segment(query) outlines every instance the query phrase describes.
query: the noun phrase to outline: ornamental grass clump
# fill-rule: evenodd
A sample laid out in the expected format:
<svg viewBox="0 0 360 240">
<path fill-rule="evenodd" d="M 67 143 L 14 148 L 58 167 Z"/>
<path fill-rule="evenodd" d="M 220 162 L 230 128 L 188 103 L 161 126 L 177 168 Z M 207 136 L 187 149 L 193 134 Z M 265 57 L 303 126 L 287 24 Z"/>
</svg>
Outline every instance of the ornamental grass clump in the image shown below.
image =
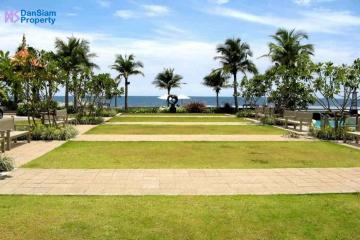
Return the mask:
<svg viewBox="0 0 360 240">
<path fill-rule="evenodd" d="M 14 164 L 13 159 L 9 157 L 4 155 L 5 154 L 0 154 L 0 172 L 4 172 L 5 170 L 5 172 L 10 171 L 14 169 Z"/>
<path fill-rule="evenodd" d="M 67 140 L 75 137 L 78 133 L 78 131 L 72 126 L 71 125 L 67 125 L 63 127 L 48 126 L 42 125 L 38 125 L 33 129 L 32 134 L 32 139 L 35 140 Z"/>
</svg>

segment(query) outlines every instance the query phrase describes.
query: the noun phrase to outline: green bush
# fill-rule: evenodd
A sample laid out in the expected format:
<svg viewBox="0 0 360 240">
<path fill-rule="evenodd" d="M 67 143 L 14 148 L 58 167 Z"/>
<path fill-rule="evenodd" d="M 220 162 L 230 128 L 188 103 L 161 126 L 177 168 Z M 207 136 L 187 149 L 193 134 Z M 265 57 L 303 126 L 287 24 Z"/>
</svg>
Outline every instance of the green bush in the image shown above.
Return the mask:
<svg viewBox="0 0 360 240">
<path fill-rule="evenodd" d="M 10 171 L 14 169 L 14 164 L 13 160 L 9 157 L 5 156 L 4 154 L 0 154 L 0 172 L 6 171 Z"/>
<path fill-rule="evenodd" d="M 78 124 L 89 125 L 97 125 L 103 123 L 104 121 L 103 117 L 91 116 L 84 116 L 78 115 L 76 118 Z"/>
<path fill-rule="evenodd" d="M 67 140 L 71 138 L 74 138 L 78 133 L 78 132 L 74 127 L 70 125 L 66 125 L 65 127 L 57 127 L 41 125 L 38 125 L 33 129 L 32 134 L 32 139 L 35 140 Z"/>
<path fill-rule="evenodd" d="M 16 114 L 18 116 L 27 116 L 27 111 L 28 113 L 27 109 L 27 105 L 23 103 L 19 103 L 17 107 Z"/>
<path fill-rule="evenodd" d="M 127 113 L 158 113 L 159 109 L 158 107 L 132 107 L 128 109 Z M 120 109 L 119 112 L 125 112 L 125 110 L 124 109 Z"/>
<path fill-rule="evenodd" d="M 97 116 L 104 117 L 114 117 L 117 113 L 118 112 L 114 109 L 100 109 L 102 110 L 98 110 L 96 113 Z"/>
<path fill-rule="evenodd" d="M 324 128 L 320 128 L 320 129 L 312 127 L 310 129 L 310 135 L 323 140 L 341 140 L 350 139 L 350 138 L 347 133 L 350 130 L 346 127 L 339 127 L 336 129 L 329 126 L 325 126 Z"/>
<path fill-rule="evenodd" d="M 204 103 L 198 102 L 191 102 L 187 104 L 183 107 L 186 109 L 186 112 L 191 113 L 202 113 L 206 112 L 206 105 Z"/>
<path fill-rule="evenodd" d="M 262 117 L 260 120 L 261 123 L 267 125 L 274 125 L 276 124 L 276 120 L 275 117 L 271 116 L 264 116 L 266 117 Z"/>
<path fill-rule="evenodd" d="M 166 107 L 160 107 L 158 110 L 159 113 L 170 113 L 170 108 Z M 185 113 L 188 111 L 182 106 L 178 107 L 176 107 L 176 113 Z"/>
<path fill-rule="evenodd" d="M 254 110 L 248 109 L 244 109 L 240 110 L 239 112 L 237 112 L 236 116 L 239 118 L 244 118 L 244 117 L 246 118 L 253 117 L 255 114 Z"/>
</svg>

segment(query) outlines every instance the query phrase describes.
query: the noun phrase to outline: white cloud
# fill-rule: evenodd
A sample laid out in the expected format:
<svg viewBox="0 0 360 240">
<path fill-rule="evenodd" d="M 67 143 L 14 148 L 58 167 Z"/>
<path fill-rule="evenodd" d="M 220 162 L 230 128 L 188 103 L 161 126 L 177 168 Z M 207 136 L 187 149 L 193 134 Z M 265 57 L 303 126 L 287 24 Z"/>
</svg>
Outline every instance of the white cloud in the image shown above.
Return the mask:
<svg viewBox="0 0 360 240">
<path fill-rule="evenodd" d="M 110 7 L 111 2 L 106 0 L 99 0 L 98 3 L 100 6 L 105 8 Z"/>
<path fill-rule="evenodd" d="M 140 5 L 141 9 L 134 10 L 126 9 L 117 10 L 115 13 L 115 16 L 125 19 L 135 18 L 148 17 L 157 17 L 167 15 L 170 11 L 168 7 L 161 5 Z"/>
<path fill-rule="evenodd" d="M 136 17 L 136 15 L 133 11 L 129 10 L 118 10 L 115 12 L 115 16 L 125 19 L 128 19 Z"/>
<path fill-rule="evenodd" d="M 214 3 L 217 4 L 222 5 L 230 2 L 230 0 L 209 0 L 209 1 Z"/>
<path fill-rule="evenodd" d="M 67 15 L 65 16 L 73 17 L 78 15 L 78 13 L 70 12 L 65 14 Z"/>
<path fill-rule="evenodd" d="M 159 5 L 142 5 L 142 7 L 145 11 L 145 15 L 151 17 L 161 16 L 166 15 L 169 13 L 169 8 L 167 6 Z"/>
<path fill-rule="evenodd" d="M 309 5 L 311 1 L 312 0 L 294 0 L 295 3 L 299 5 Z"/>
<path fill-rule="evenodd" d="M 266 25 L 277 27 L 294 28 L 303 30 L 311 32 L 334 33 L 339 33 L 343 32 L 345 27 L 351 27 L 360 26 L 360 17 L 353 15 L 347 11 L 340 11 L 318 10 L 300 12 L 299 17 L 295 18 L 287 18 L 269 15 L 259 15 L 246 12 L 229 8 L 219 7 L 208 10 L 210 11 L 207 11 L 211 14 L 238 19 L 239 20 L 251 22 Z"/>
<path fill-rule="evenodd" d="M 111 35 L 100 34 L 93 32 L 82 32 L 62 31 L 49 28 L 44 28 L 32 25 L 16 24 L 10 25 L 0 21 L 0 45 L 2 50 L 9 51 L 13 54 L 21 42 L 22 34 L 25 32 L 28 44 L 36 48 L 48 50 L 54 50 L 54 41 L 56 37 L 63 39 L 70 36 L 87 39 L 90 43 L 90 50 L 99 56 L 93 60 L 99 65 L 101 72 L 109 72 L 114 76 L 117 74 L 108 66 L 112 65 L 115 58 L 115 54 L 135 54 L 137 60 L 141 60 L 144 64 L 144 69 L 145 77 L 136 76 L 130 79 L 131 83 L 130 95 L 162 95 L 164 92 L 155 88 L 151 83 L 157 73 L 161 71 L 165 67 L 174 67 L 176 72 L 184 76 L 184 82 L 188 83 L 176 92 L 194 96 L 204 96 L 213 95 L 212 90 L 201 85 L 202 77 L 211 72 L 209 71 L 219 65 L 213 58 L 216 54 L 215 48 L 218 42 L 203 41 L 195 40 L 185 40 L 181 37 L 175 38 L 168 38 L 164 35 L 162 38 L 146 39 L 122 38 Z M 356 55 L 360 50 L 360 46 L 341 44 L 334 42 L 315 42 L 315 48 L 316 52 L 315 56 L 315 60 L 320 61 L 333 61 L 338 64 L 343 63 L 351 63 L 357 56 Z M 267 52 L 267 46 L 268 38 L 261 40 L 249 41 L 250 45 L 254 52 L 254 60 L 260 71 L 264 71 L 269 65 L 269 59 L 265 58 L 257 58 Z M 171 25 L 164 25 L 162 29 L 179 35 L 185 32 L 183 30 Z M 231 96 L 231 88 L 220 93 L 224 96 Z M 59 94 L 64 94 L 62 90 Z"/>
<path fill-rule="evenodd" d="M 189 31 L 183 29 L 167 23 L 153 30 L 159 36 L 165 37 L 167 38 L 171 38 L 175 39 L 180 37 L 184 39 L 185 38 L 189 38 L 191 34 Z"/>
<path fill-rule="evenodd" d="M 297 4 L 303 6 L 308 6 L 312 4 L 313 3 L 317 3 L 332 2 L 337 0 L 293 0 L 295 4 Z"/>
</svg>

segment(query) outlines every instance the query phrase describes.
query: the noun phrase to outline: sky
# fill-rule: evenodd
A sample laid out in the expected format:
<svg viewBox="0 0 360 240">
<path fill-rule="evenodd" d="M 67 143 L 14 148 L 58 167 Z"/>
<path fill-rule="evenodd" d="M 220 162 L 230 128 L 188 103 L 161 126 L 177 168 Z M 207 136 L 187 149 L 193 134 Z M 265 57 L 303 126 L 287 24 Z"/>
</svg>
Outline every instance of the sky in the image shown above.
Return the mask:
<svg viewBox="0 0 360 240">
<path fill-rule="evenodd" d="M 264 72 L 271 64 L 267 58 L 262 56 L 268 52 L 267 44 L 271 41 L 270 35 L 274 34 L 279 27 L 305 31 L 310 37 L 307 42 L 315 45 L 314 62 L 331 61 L 337 64 L 351 64 L 355 59 L 360 57 L 360 0 L 184 0 L 180 1 L 162 0 L 75 0 L 50 1 L 40 0 L 24 1 L 12 0 L 0 0 L 0 49 L 13 54 L 21 42 L 22 34 L 26 35 L 28 44 L 39 49 L 54 50 L 54 38 L 66 39 L 70 35 L 90 41 L 90 50 L 98 55 L 93 61 L 101 67 L 97 72 L 108 72 L 115 77 L 116 73 L 111 68 L 117 54 L 134 54 L 136 58 L 144 64 L 144 76 L 131 76 L 129 94 L 133 96 L 156 96 L 165 94 L 165 90 L 156 89 L 152 82 L 157 73 L 166 68 L 174 68 L 176 73 L 182 75 L 184 84 L 181 89 L 175 89 L 174 92 L 192 96 L 213 96 L 212 89 L 206 87 L 201 84 L 203 77 L 220 66 L 215 58 L 217 45 L 223 43 L 228 38 L 240 38 L 249 44 L 254 54 L 253 59 L 260 72 Z M 22 10 L 39 10 L 56 11 L 55 24 L 45 23 L 41 24 L 5 22 L 5 11 Z M 221 91 L 220 96 L 232 96 L 231 88 Z M 62 88 L 58 95 L 64 94 Z"/>
</svg>

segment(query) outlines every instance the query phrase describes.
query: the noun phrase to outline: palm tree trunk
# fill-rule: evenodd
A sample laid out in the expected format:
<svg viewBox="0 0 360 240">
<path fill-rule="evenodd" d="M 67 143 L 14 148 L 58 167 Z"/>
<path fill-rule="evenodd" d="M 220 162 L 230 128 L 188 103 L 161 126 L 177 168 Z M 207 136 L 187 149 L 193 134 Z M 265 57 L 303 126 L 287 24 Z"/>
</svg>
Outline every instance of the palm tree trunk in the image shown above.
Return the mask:
<svg viewBox="0 0 360 240">
<path fill-rule="evenodd" d="M 167 91 L 168 97 L 170 94 L 171 88 L 168 88 Z M 170 104 L 167 98 L 167 104 L 168 108 Z"/>
<path fill-rule="evenodd" d="M 219 98 L 218 100 L 219 95 L 219 91 L 216 91 L 216 100 L 217 108 L 219 108 Z"/>
<path fill-rule="evenodd" d="M 239 108 L 238 103 L 238 96 L 237 85 L 238 87 L 237 78 L 237 73 L 235 73 L 237 72 L 233 73 L 234 79 L 233 88 L 234 86 L 234 95 L 235 111 L 237 112 Z"/>
<path fill-rule="evenodd" d="M 125 97 L 124 95 L 125 101 L 125 111 L 129 110 L 128 109 L 128 83 L 129 85 L 128 80 L 129 79 L 125 78 Z"/>
<path fill-rule="evenodd" d="M 65 106 L 66 110 L 68 110 L 69 102 L 69 91 L 68 86 L 70 74 L 69 72 L 67 75 L 67 77 L 65 81 Z"/>
</svg>

